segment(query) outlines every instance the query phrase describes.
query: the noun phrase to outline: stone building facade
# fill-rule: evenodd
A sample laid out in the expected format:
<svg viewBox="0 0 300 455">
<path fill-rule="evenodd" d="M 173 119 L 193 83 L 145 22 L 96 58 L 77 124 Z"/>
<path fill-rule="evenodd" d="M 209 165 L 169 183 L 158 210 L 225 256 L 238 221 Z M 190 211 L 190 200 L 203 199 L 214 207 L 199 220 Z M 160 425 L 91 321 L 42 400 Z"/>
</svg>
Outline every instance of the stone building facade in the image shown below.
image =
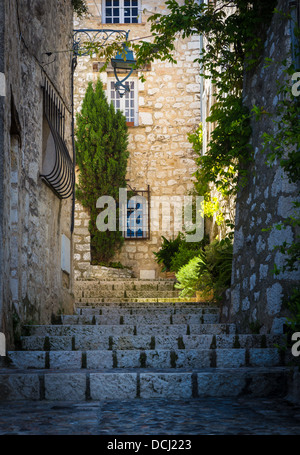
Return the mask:
<svg viewBox="0 0 300 455">
<path fill-rule="evenodd" d="M 266 165 L 266 155 L 261 152 L 262 133 L 274 131 L 273 117 L 263 116 L 260 121 L 252 120 L 252 145 L 255 152 L 254 160 L 249 170 L 249 180 L 247 186 L 237 195 L 231 298 L 230 305 L 223 308 L 223 320 L 237 323 L 239 331 L 250 331 L 250 323 L 257 325 L 261 333 L 281 333 L 288 313 L 283 303 L 292 290 L 300 281 L 299 271 L 274 274 L 274 264 L 279 268 L 283 266 L 285 257 L 276 247 L 286 241 L 288 244 L 295 240 L 296 232 L 291 226 L 281 230 L 276 229 L 276 224 L 282 222 L 293 213 L 293 201 L 299 200 L 299 186 L 290 182 L 278 162 L 271 166 Z M 279 14 L 274 14 L 271 24 L 266 33 L 263 53 L 260 63 L 254 72 L 245 74 L 244 91 L 245 102 L 250 109 L 255 105 L 264 107 L 267 112 L 274 113 L 279 100 L 277 93 L 277 81 L 283 81 L 284 75 L 282 62 L 291 55 L 291 21 Z M 279 1 L 277 6 L 280 11 L 288 12 L 291 2 Z M 276 64 L 266 67 L 265 58 L 272 58 Z M 298 3 L 298 21 L 299 19 L 299 1 Z M 271 227 L 270 231 L 263 230 Z"/>
<path fill-rule="evenodd" d="M 193 61 L 199 56 L 200 39 L 197 35 L 188 39 L 177 39 L 175 53 L 176 65 L 160 61 L 156 61 L 142 70 L 146 80 L 143 84 L 139 78 L 141 71 L 134 72 L 129 81 L 131 89 L 129 96 L 134 108 L 128 113 L 129 149 L 130 155 L 128 163 L 127 175 L 128 185 L 138 191 L 150 190 L 142 195 L 147 199 L 150 194 L 150 217 L 146 220 L 145 231 L 148 238 L 126 239 L 123 247 L 112 260 L 131 268 L 135 277 L 152 279 L 160 277 L 160 268 L 155 261 L 153 252 L 159 249 L 162 235 L 170 239 L 181 230 L 174 220 L 173 204 L 180 204 L 193 188 L 192 175 L 196 169 L 192 147 L 187 138 L 187 134 L 195 131 L 200 122 L 200 86 L 199 65 Z M 89 7 L 90 15 L 80 20 L 75 18 L 74 29 L 101 29 L 130 30 L 129 40 L 146 39 L 150 34 L 150 26 L 146 19 L 155 12 L 167 13 L 165 2 L 158 0 L 135 0 L 131 2 L 121 1 L 119 8 L 110 2 L 98 1 L 86 1 Z M 75 110 L 80 111 L 81 102 L 84 96 L 88 81 L 95 81 L 100 77 L 107 92 L 108 100 L 115 102 L 115 94 L 111 85 L 115 80 L 111 67 L 104 72 L 98 72 L 101 65 L 97 58 L 79 57 L 75 75 Z M 93 272 L 102 274 L 101 269 L 90 265 L 90 242 L 88 230 L 88 215 L 77 202 L 76 207 L 74 256 L 76 278 L 82 279 L 93 276 Z M 110 15 L 113 11 L 117 19 L 112 19 Z M 169 216 L 168 207 L 172 197 Z"/>
<path fill-rule="evenodd" d="M 68 171 L 68 181 L 72 178 L 71 115 L 71 53 L 73 8 L 70 0 L 45 2 L 41 0 L 0 2 L 0 84 L 1 88 L 0 99 L 0 222 L 0 331 L 6 334 L 7 348 L 12 348 L 17 341 L 19 327 L 24 323 L 48 323 L 52 316 L 64 311 L 69 313 L 73 308 L 72 241 L 71 227 L 72 197 L 61 199 L 63 189 L 70 191 L 70 185 L 62 186 L 63 172 Z M 53 172 L 55 156 L 60 158 L 63 153 L 64 157 L 57 171 Z"/>
</svg>

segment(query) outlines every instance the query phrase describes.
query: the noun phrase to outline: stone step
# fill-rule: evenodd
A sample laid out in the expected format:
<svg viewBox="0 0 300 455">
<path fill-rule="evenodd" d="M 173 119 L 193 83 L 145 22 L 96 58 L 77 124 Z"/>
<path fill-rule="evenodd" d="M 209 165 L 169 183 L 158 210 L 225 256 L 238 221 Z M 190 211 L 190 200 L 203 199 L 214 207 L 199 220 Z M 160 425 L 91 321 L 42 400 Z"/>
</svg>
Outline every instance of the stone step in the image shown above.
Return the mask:
<svg viewBox="0 0 300 455">
<path fill-rule="evenodd" d="M 231 334 L 235 334 L 236 328 L 234 324 L 193 324 L 189 325 L 185 324 L 163 325 L 149 325 L 145 324 L 131 325 L 79 325 L 73 324 L 71 325 L 39 325 L 25 326 L 23 329 L 27 336 L 31 335 L 40 336 L 77 336 L 81 335 L 94 334 L 106 336 L 138 335 L 170 335 L 174 336 L 209 334 L 213 333 L 217 335 L 224 333 Z"/>
<path fill-rule="evenodd" d="M 159 315 L 165 315 L 186 314 L 199 315 L 210 314 L 219 315 L 219 309 L 215 307 L 209 307 L 205 308 L 201 307 L 181 307 L 177 308 L 169 307 L 165 308 L 161 307 L 154 307 L 156 306 L 148 308 L 141 307 L 115 308 L 106 307 L 88 308 L 77 308 L 75 312 L 79 315 L 89 316 L 100 315 L 104 316 L 111 315 L 152 315 L 152 314 Z M 62 315 L 62 320 L 69 316 Z"/>
<path fill-rule="evenodd" d="M 107 350 L 67 351 L 10 351 L 7 356 L 11 368 L 28 369 L 57 369 L 61 370 L 86 368 L 89 369 L 138 368 L 159 369 L 174 368 L 178 369 L 187 368 L 230 368 L 253 367 L 263 367 L 280 366 L 285 364 L 286 359 L 280 354 L 276 348 L 253 348 L 251 349 L 203 349 L 199 350 L 195 349 L 186 350 L 182 349 L 166 350 L 161 349 L 140 351 L 138 350 L 117 350 L 111 351 Z"/>
<path fill-rule="evenodd" d="M 176 297 L 177 298 L 157 298 L 153 297 L 145 298 L 125 298 L 103 297 L 96 298 L 76 297 L 76 304 L 80 306 L 84 305 L 87 306 L 92 305 L 96 306 L 100 306 L 104 304 L 115 306 L 116 304 L 120 304 L 122 306 L 126 306 L 128 303 L 130 307 L 134 304 L 138 304 L 139 307 L 142 304 L 163 304 L 168 303 L 172 305 L 179 303 L 201 303 L 196 301 L 192 299 Z M 206 301 L 204 298 L 202 303 L 205 303 Z"/>
<path fill-rule="evenodd" d="M 219 317 L 217 314 L 177 314 L 167 314 L 156 312 L 145 314 L 124 314 L 124 315 L 112 312 L 106 315 L 84 316 L 68 315 L 62 317 L 62 324 L 66 325 L 79 324 L 112 325 L 120 325 L 124 324 L 131 325 L 145 324 L 154 325 L 162 324 L 166 325 L 177 324 L 203 324 L 207 323 L 214 324 L 218 323 Z"/>
<path fill-rule="evenodd" d="M 116 299 L 124 299 L 122 298 L 131 299 L 145 299 L 145 298 L 153 300 L 153 299 L 158 300 L 162 298 L 173 299 L 179 297 L 179 291 L 169 290 L 162 291 L 152 290 L 148 291 L 140 290 L 114 290 L 104 289 L 98 291 L 94 289 L 83 291 L 80 293 L 76 292 L 76 300 L 91 299 L 96 299 L 98 300 L 103 298 Z"/>
<path fill-rule="evenodd" d="M 168 302 L 155 301 L 147 302 L 130 302 L 132 301 L 124 302 L 125 301 L 112 303 L 104 302 L 97 302 L 97 305 L 88 304 L 84 304 L 76 303 L 76 311 L 77 313 L 81 311 L 90 312 L 91 310 L 95 310 L 95 313 L 89 313 L 92 314 L 99 314 L 100 309 L 107 309 L 111 311 L 119 309 L 127 309 L 131 310 L 136 308 L 137 309 L 167 309 L 169 308 L 175 310 L 182 308 L 183 309 L 195 308 L 198 309 L 212 309 L 214 308 L 216 312 L 220 310 L 216 306 L 212 306 L 211 303 L 190 301 L 182 300 L 184 301 L 178 301 L 172 300 Z"/>
<path fill-rule="evenodd" d="M 112 291 L 117 290 L 122 291 L 126 290 L 131 291 L 156 291 L 175 290 L 175 285 L 176 281 L 172 280 L 142 280 L 130 279 L 123 280 L 112 280 L 86 281 L 75 281 L 75 288 L 76 292 L 82 292 L 94 290 L 97 292 L 101 292 L 103 290 L 108 290 Z"/>
<path fill-rule="evenodd" d="M 173 335 L 122 335 L 106 336 L 96 331 L 97 327 L 92 326 L 89 331 L 84 333 L 80 332 L 74 335 L 64 336 L 22 336 L 21 339 L 22 350 L 35 351 L 54 351 L 65 350 L 69 351 L 84 350 L 139 350 L 168 349 L 172 350 L 177 349 L 218 349 L 261 348 L 272 347 L 281 340 L 280 336 L 269 335 L 264 337 L 260 335 L 256 336 L 252 335 L 228 335 L 224 334 L 220 335 L 185 335 L 181 336 Z"/>
<path fill-rule="evenodd" d="M 141 369 L 127 371 L 114 369 L 105 371 L 80 369 L 60 371 L 54 370 L 20 370 L 4 369 L 0 370 L 0 400 L 35 400 L 70 401 L 83 402 L 87 400 L 92 400 L 127 399 L 152 399 L 157 398 L 184 399 L 200 397 L 233 397 L 245 395 L 259 397 L 266 397 L 274 395 L 278 397 L 283 397 L 287 394 L 290 368 L 283 367 L 253 368 L 248 368 L 196 370 L 198 369 L 177 372 L 173 369 L 164 371 L 148 371 Z"/>
</svg>

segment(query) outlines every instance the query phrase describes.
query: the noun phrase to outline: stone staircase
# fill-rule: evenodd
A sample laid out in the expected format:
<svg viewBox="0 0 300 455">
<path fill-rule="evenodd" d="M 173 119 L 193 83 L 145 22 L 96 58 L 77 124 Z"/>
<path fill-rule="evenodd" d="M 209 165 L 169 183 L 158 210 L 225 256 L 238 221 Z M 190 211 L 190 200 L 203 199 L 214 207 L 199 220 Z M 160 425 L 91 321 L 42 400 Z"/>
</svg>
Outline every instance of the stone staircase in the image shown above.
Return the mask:
<svg viewBox="0 0 300 455">
<path fill-rule="evenodd" d="M 153 302 L 160 303 L 177 301 L 184 300 L 179 298 L 179 291 L 175 288 L 175 284 L 174 280 L 136 280 L 132 279 L 112 280 L 107 279 L 96 282 L 85 280 L 78 280 L 76 284 L 76 303 L 81 304 L 96 305 L 104 303 L 120 304 Z"/>
<path fill-rule="evenodd" d="M 114 399 L 154 398 L 229 397 L 246 394 L 256 396 L 286 396 L 291 370 L 286 365 L 289 359 L 280 354 L 274 344 L 280 342 L 280 335 L 259 335 L 237 334 L 235 324 L 219 324 L 219 309 L 205 303 L 180 301 L 173 282 L 165 280 L 149 282 L 134 280 L 95 282 L 90 281 L 78 282 L 76 293 L 77 304 L 74 315 L 61 315 L 53 325 L 32 325 L 24 327 L 24 333 L 21 338 L 22 350 L 8 352 L 5 366 L 0 369 L 0 400 L 47 400 L 76 401 Z"/>
</svg>

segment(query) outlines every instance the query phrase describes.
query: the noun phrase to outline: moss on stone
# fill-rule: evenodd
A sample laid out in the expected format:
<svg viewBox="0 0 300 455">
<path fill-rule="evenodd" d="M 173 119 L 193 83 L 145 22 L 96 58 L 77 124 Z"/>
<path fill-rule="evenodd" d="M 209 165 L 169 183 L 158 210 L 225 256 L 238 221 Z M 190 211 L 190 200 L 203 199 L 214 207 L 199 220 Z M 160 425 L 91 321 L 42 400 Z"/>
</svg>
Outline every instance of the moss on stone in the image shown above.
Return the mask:
<svg viewBox="0 0 300 455">
<path fill-rule="evenodd" d="M 46 336 L 44 340 L 43 350 L 46 351 L 50 351 L 50 349 L 51 349 L 49 336 Z"/>
<path fill-rule="evenodd" d="M 146 352 L 142 351 L 140 354 L 140 367 L 142 368 L 146 368 L 147 355 Z"/>
<path fill-rule="evenodd" d="M 257 321 L 253 322 L 252 321 L 249 325 L 249 326 L 251 333 L 255 334 L 259 334 L 260 330 L 262 326 L 262 324 Z"/>
<path fill-rule="evenodd" d="M 62 319 L 61 314 L 54 315 L 56 314 L 52 313 L 51 318 L 51 324 L 54 325 L 61 325 L 62 323 Z"/>
<path fill-rule="evenodd" d="M 171 351 L 170 354 L 170 360 L 171 368 L 176 368 L 176 363 L 178 359 L 178 356 L 175 351 Z"/>
<path fill-rule="evenodd" d="M 87 354 L 86 352 L 82 352 L 81 364 L 81 368 L 86 369 L 87 367 Z"/>
<path fill-rule="evenodd" d="M 216 347 L 216 337 L 214 334 L 212 340 L 210 347 L 210 349 L 216 349 L 217 345 Z"/>
<path fill-rule="evenodd" d="M 260 346 L 262 348 L 267 348 L 267 343 L 266 336 L 264 333 L 261 337 L 261 341 Z"/>
<path fill-rule="evenodd" d="M 182 336 L 181 336 L 177 338 L 178 344 L 178 349 L 185 349 L 185 344 L 184 344 Z"/>
<path fill-rule="evenodd" d="M 150 345 L 150 349 L 153 350 L 155 349 L 155 336 L 152 336 L 151 338 Z"/>
<path fill-rule="evenodd" d="M 113 363 L 113 368 L 118 368 L 118 364 L 117 353 L 116 351 L 113 351 L 112 355 Z"/>
<path fill-rule="evenodd" d="M 45 369 L 50 369 L 50 357 L 49 352 L 50 351 L 46 352 L 45 357 Z"/>
<path fill-rule="evenodd" d="M 248 366 L 250 365 L 250 353 L 248 349 L 246 349 L 245 354 L 245 365 Z"/>
<path fill-rule="evenodd" d="M 238 349 L 242 348 L 241 347 L 239 340 L 239 336 L 237 335 L 235 335 L 233 346 L 233 348 Z"/>
</svg>

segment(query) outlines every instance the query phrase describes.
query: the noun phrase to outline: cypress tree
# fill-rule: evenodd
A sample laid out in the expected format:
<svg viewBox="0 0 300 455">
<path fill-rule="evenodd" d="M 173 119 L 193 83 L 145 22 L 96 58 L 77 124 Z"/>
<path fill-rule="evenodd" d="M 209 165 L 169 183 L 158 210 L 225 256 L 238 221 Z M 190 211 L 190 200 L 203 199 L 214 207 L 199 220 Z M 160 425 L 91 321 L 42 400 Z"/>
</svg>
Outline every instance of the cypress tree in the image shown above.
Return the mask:
<svg viewBox="0 0 300 455">
<path fill-rule="evenodd" d="M 90 81 L 83 101 L 81 111 L 76 117 L 76 138 L 75 143 L 76 147 L 77 163 L 80 172 L 76 189 L 76 197 L 88 211 L 90 215 L 89 230 L 91 238 L 91 258 L 92 264 L 107 263 L 113 256 L 116 250 L 122 246 L 124 239 L 117 226 L 117 231 L 108 230 L 101 233 L 97 228 L 96 221 L 99 213 L 107 208 L 100 209 L 95 206 L 100 196 L 112 196 L 116 202 L 118 208 L 119 188 L 126 188 L 125 178 L 129 153 L 127 149 L 128 143 L 128 133 L 125 117 L 121 111 L 116 111 L 113 105 L 108 103 L 103 88 L 102 82 L 98 79 L 95 88 Z M 117 211 L 117 223 L 118 221 L 118 209 Z"/>
</svg>

